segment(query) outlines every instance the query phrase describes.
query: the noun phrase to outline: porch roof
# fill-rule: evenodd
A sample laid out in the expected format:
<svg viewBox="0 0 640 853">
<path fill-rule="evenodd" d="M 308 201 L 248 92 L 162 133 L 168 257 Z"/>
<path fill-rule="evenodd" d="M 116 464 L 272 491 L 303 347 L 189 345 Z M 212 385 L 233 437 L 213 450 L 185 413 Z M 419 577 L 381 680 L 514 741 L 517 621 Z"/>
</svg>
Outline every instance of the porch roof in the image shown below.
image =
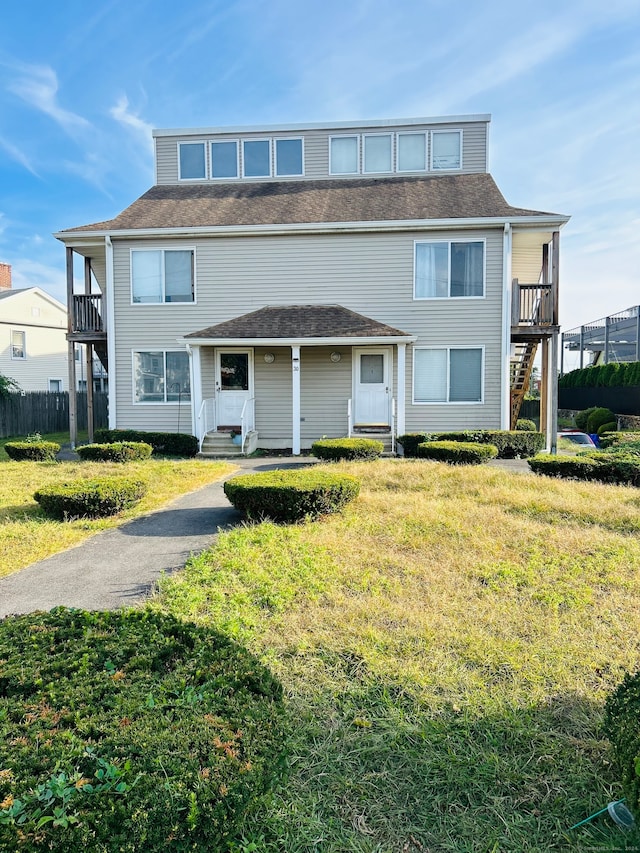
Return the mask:
<svg viewBox="0 0 640 853">
<path fill-rule="evenodd" d="M 387 343 L 410 343 L 417 337 L 338 305 L 285 305 L 281 306 L 267 306 L 216 325 L 185 335 L 182 339 L 185 343 L 211 345 L 215 344 L 232 345 L 289 345 Z"/>
</svg>

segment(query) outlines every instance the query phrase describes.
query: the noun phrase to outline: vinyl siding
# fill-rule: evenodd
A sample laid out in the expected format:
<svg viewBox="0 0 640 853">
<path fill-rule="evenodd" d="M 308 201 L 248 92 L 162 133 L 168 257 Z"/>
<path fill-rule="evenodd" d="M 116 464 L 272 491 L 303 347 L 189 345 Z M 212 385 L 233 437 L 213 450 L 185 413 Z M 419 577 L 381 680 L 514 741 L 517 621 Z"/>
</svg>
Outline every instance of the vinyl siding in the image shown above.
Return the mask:
<svg viewBox="0 0 640 853">
<path fill-rule="evenodd" d="M 419 337 L 415 346 L 485 346 L 485 393 L 483 405 L 411 405 L 412 349 L 407 350 L 407 429 L 442 429 L 469 426 L 497 427 L 500 423 L 502 230 L 480 229 L 468 232 L 449 232 L 340 235 L 298 235 L 275 237 L 223 237 L 181 241 L 144 241 L 144 247 L 196 247 L 197 304 L 131 305 L 129 277 L 130 247 L 143 245 L 114 239 L 117 419 L 120 427 L 175 429 L 176 405 L 133 405 L 131 352 L 135 349 L 146 350 L 178 348 L 177 338 L 270 304 L 338 304 Z M 477 239 L 486 238 L 486 295 L 484 299 L 413 300 L 414 239 Z M 327 358 L 331 348 L 302 348 L 301 376 L 302 435 L 305 441 L 326 434 L 345 434 L 346 401 L 351 395 L 351 363 L 348 351 L 336 366 Z M 263 362 L 264 349 L 255 351 L 256 421 L 260 436 L 290 435 L 291 387 L 290 348 L 270 348 L 277 357 L 271 366 Z M 210 397 L 213 391 L 213 360 L 211 347 L 202 350 L 203 395 Z"/>
</svg>

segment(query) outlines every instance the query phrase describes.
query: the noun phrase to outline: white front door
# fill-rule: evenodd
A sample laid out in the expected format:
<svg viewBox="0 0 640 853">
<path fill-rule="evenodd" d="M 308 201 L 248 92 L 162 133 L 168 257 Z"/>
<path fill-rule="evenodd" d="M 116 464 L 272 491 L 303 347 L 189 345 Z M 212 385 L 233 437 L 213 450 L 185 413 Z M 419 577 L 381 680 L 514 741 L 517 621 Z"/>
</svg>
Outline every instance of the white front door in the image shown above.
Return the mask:
<svg viewBox="0 0 640 853">
<path fill-rule="evenodd" d="M 229 349 L 216 351 L 216 395 L 217 429 L 240 429 L 242 412 L 245 402 L 251 398 L 253 382 L 252 375 L 253 365 L 252 352 L 248 350 Z"/>
<path fill-rule="evenodd" d="M 390 426 L 390 373 L 391 351 L 386 347 L 369 347 L 354 350 L 354 397 L 355 401 L 354 410 L 354 426 Z"/>
</svg>

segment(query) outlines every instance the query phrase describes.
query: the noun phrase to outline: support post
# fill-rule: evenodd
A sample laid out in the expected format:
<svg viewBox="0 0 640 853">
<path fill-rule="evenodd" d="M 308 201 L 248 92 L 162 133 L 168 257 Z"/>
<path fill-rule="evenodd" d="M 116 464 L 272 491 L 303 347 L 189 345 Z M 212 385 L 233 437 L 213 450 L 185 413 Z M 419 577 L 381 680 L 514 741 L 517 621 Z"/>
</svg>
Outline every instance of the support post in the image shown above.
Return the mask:
<svg viewBox="0 0 640 853">
<path fill-rule="evenodd" d="M 85 351 L 86 363 L 86 378 L 87 383 L 86 387 L 87 401 L 87 419 L 88 439 L 89 443 L 93 443 L 94 437 L 94 400 L 93 377 L 93 344 L 87 342 Z M 85 295 L 91 295 L 91 259 L 85 256 L 84 263 L 84 273 Z"/>
<path fill-rule="evenodd" d="M 564 375 L 564 332 L 561 336 L 560 357 L 560 376 Z"/>
<path fill-rule="evenodd" d="M 541 370 L 540 409 L 540 430 L 545 434 L 547 447 L 549 449 L 548 411 L 549 389 L 549 339 L 545 337 L 542 341 Z"/>
<path fill-rule="evenodd" d="M 406 344 L 400 342 L 397 346 L 397 412 L 396 431 L 398 435 L 403 435 L 405 431 L 406 388 Z"/>
<path fill-rule="evenodd" d="M 580 369 L 583 369 L 584 363 L 584 326 L 580 326 L 580 331 L 579 345 L 580 349 L 579 364 Z"/>
<path fill-rule="evenodd" d="M 69 397 L 69 429 L 71 449 L 75 449 L 77 441 L 77 388 L 75 358 L 75 344 L 69 339 L 68 344 Z M 66 246 L 66 274 L 68 317 L 68 334 L 73 333 L 73 313 L 74 309 L 73 298 L 73 249 Z"/>
<path fill-rule="evenodd" d="M 552 299 L 552 325 L 559 326 L 559 231 L 554 231 L 552 235 L 552 240 L 551 244 L 552 248 L 551 269 Z"/>
<path fill-rule="evenodd" d="M 558 333 L 554 332 L 551 339 L 551 358 L 549 383 L 550 387 L 549 416 L 549 422 L 548 439 L 550 454 L 557 454 L 558 400 L 558 372 L 557 368 L 558 356 Z"/>
<path fill-rule="evenodd" d="M 637 309 L 636 326 L 636 345 L 635 360 L 640 362 L 640 304 Z"/>
<path fill-rule="evenodd" d="M 604 348 L 604 364 L 609 364 L 609 339 L 610 335 L 609 331 L 610 323 L 610 318 L 608 315 L 605 319 L 605 323 Z"/>
<path fill-rule="evenodd" d="M 300 395 L 300 346 L 292 345 L 292 446 L 292 451 L 293 455 L 300 455 L 301 449 L 301 437 L 300 420 L 301 416 Z"/>
</svg>

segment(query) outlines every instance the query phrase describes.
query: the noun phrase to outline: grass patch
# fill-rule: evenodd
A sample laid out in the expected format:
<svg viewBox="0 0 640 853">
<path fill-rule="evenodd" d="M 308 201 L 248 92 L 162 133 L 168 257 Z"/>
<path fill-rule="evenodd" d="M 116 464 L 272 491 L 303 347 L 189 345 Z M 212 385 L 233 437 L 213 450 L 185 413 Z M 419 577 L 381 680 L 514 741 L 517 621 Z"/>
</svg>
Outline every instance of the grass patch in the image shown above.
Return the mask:
<svg viewBox="0 0 640 853">
<path fill-rule="evenodd" d="M 290 746 L 289 784 L 246 823 L 238 851 L 303 853 L 316 849 L 366 853 L 584 850 L 599 845 L 607 849 L 624 839 L 605 820 L 571 833 L 568 828 L 621 794 L 601 727 L 603 698 L 627 670 L 640 669 L 640 542 L 633 534 L 640 519 L 637 489 L 543 480 L 485 468 L 464 469 L 406 460 L 335 464 L 335 470 L 362 477 L 361 495 L 340 514 L 302 526 L 250 525 L 223 534 L 213 549 L 191 560 L 184 572 L 165 579 L 154 606 L 224 631 L 254 651 L 280 678 L 297 725 Z"/>
<path fill-rule="evenodd" d="M 233 470 L 232 464 L 193 460 L 152 459 L 139 462 L 119 463 L 62 462 L 56 463 L 8 462 L 2 465 L 0 483 L 0 577 L 19 570 L 32 563 L 74 546 L 98 531 L 117 527 L 125 521 L 156 509 L 166 504 L 178 495 L 187 493 L 214 481 Z M 148 488 L 146 496 L 136 505 L 115 518 L 90 519 L 62 522 L 47 519 L 33 497 L 34 492 L 41 487 L 76 479 L 123 475 L 146 484 Z"/>
</svg>

